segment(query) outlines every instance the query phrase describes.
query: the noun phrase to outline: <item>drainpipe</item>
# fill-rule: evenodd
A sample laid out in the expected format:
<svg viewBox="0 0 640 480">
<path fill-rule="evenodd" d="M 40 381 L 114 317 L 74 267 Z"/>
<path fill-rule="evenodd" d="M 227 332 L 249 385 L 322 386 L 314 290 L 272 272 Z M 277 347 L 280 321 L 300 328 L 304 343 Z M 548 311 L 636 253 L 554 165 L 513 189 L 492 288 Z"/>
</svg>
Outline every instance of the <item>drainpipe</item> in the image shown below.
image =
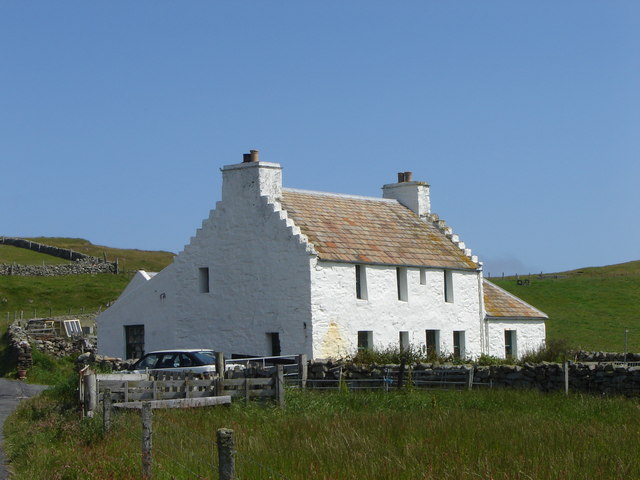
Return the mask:
<svg viewBox="0 0 640 480">
<path fill-rule="evenodd" d="M 487 326 L 485 320 L 485 309 L 484 305 L 483 284 L 483 262 L 478 262 L 479 267 L 477 271 L 479 304 L 480 338 L 481 354 L 485 354 L 489 355 L 488 346 L 488 335 Z"/>
</svg>

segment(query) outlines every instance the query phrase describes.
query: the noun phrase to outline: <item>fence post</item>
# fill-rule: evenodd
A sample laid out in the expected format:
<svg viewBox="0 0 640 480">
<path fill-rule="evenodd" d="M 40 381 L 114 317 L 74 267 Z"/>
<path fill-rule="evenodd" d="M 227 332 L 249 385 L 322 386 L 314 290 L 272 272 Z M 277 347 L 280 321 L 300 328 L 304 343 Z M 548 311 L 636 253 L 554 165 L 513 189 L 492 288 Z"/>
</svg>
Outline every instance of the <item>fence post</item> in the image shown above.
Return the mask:
<svg viewBox="0 0 640 480">
<path fill-rule="evenodd" d="M 284 368 L 282 364 L 277 365 L 277 370 L 275 382 L 274 386 L 276 391 L 276 401 L 279 407 L 284 407 L 285 403 L 285 393 L 284 372 Z"/>
<path fill-rule="evenodd" d="M 473 385 L 474 373 L 474 368 L 475 367 L 471 366 L 468 371 L 468 375 L 467 379 L 468 385 L 468 390 L 472 390 Z"/>
<path fill-rule="evenodd" d="M 224 377 L 225 367 L 225 361 L 223 352 L 216 352 L 215 355 L 215 359 L 216 371 L 220 377 Z"/>
<path fill-rule="evenodd" d="M 111 391 L 109 388 L 105 388 L 103 395 L 103 432 L 106 433 L 110 431 L 111 427 L 112 408 Z"/>
<path fill-rule="evenodd" d="M 300 388 L 303 390 L 306 389 L 306 384 L 308 376 L 308 371 L 307 354 L 300 354 L 298 357 L 298 372 L 300 384 Z"/>
<path fill-rule="evenodd" d="M 217 430 L 218 464 L 219 480 L 235 480 L 235 456 L 234 431 L 230 429 L 222 428 Z"/>
<path fill-rule="evenodd" d="M 141 415 L 142 419 L 142 477 L 145 479 L 150 479 L 152 475 L 152 411 L 150 402 L 144 402 L 142 405 Z"/>
<path fill-rule="evenodd" d="M 96 407 L 97 401 L 97 392 L 96 377 L 95 373 L 91 373 L 87 372 L 87 374 L 83 376 L 84 386 L 84 412 L 86 417 L 92 417 L 94 413 Z"/>
<path fill-rule="evenodd" d="M 224 356 L 223 352 L 216 352 L 215 356 L 216 358 L 216 371 L 218 378 L 216 385 L 216 396 L 222 396 L 224 393 L 224 385 L 225 367 L 225 363 Z"/>
<path fill-rule="evenodd" d="M 565 395 L 568 395 L 569 391 L 569 364 L 566 360 L 563 365 L 564 369 L 564 385 Z"/>
</svg>

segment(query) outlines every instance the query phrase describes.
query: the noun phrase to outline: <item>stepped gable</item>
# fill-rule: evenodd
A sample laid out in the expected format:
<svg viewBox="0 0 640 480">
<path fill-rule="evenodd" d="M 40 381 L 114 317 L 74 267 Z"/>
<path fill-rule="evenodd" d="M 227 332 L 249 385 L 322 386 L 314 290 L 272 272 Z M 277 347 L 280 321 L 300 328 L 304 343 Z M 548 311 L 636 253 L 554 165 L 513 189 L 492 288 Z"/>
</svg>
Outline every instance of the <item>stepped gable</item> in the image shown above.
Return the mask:
<svg viewBox="0 0 640 480">
<path fill-rule="evenodd" d="M 528 304 L 515 296 L 487 280 L 483 278 L 484 305 L 487 317 L 500 318 L 539 319 L 547 319 L 548 317 L 545 313 Z"/>
<path fill-rule="evenodd" d="M 288 216 L 315 247 L 320 259 L 342 262 L 371 264 L 398 265 L 475 270 L 479 266 L 431 222 L 421 220 L 419 216 L 395 200 L 364 197 L 283 188 L 281 203 Z"/>
</svg>

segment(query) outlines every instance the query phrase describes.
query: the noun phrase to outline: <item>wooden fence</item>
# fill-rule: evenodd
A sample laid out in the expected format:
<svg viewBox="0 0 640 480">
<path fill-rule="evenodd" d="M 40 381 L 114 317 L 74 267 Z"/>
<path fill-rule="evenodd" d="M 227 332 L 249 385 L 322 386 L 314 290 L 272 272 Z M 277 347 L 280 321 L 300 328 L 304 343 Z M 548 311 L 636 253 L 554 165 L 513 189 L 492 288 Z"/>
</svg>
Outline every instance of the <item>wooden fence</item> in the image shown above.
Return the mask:
<svg viewBox="0 0 640 480">
<path fill-rule="evenodd" d="M 86 368 L 81 371 L 79 386 L 81 402 L 85 415 L 92 416 L 103 398 L 105 391 L 109 392 L 109 397 L 115 408 L 139 408 L 143 402 L 152 402 L 153 408 L 178 408 L 204 406 L 223 403 L 230 403 L 232 399 L 242 398 L 246 401 L 257 398 L 271 398 L 283 407 L 285 386 L 282 366 L 278 366 L 274 374 L 269 377 L 254 378 L 250 377 L 232 378 L 222 378 L 216 375 L 206 377 L 189 374 L 162 375 L 156 378 L 151 374 L 98 374 Z M 210 400 L 224 396 L 225 400 Z"/>
</svg>

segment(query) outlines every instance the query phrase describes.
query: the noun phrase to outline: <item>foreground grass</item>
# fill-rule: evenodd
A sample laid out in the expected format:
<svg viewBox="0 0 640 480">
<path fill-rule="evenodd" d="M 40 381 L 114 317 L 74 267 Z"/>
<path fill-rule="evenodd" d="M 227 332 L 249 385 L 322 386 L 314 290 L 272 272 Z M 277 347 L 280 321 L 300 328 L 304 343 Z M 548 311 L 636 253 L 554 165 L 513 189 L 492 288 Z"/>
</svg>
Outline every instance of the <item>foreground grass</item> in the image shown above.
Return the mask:
<svg viewBox="0 0 640 480">
<path fill-rule="evenodd" d="M 564 277 L 539 279 L 533 276 L 529 286 L 518 286 L 514 279 L 494 280 L 498 285 L 548 314 L 550 318 L 546 323 L 547 339 L 566 339 L 575 349 L 624 352 L 624 330 L 628 327 L 628 351 L 640 353 L 640 274 L 632 270 L 622 276 L 615 273 L 596 275 L 599 269 L 585 269 L 585 274 L 575 274 Z M 630 262 L 634 265 L 639 262 Z M 613 268 L 613 272 L 619 271 Z"/>
<path fill-rule="evenodd" d="M 232 428 L 236 433 L 238 479 L 468 479 L 615 479 L 640 478 L 640 465 L 637 461 L 637 440 L 640 433 L 639 404 L 634 400 L 573 395 L 568 397 L 528 391 L 497 391 L 451 392 L 336 393 L 288 392 L 285 410 L 253 404 L 203 409 L 154 411 L 154 478 L 217 478 L 215 435 L 217 428 Z M 64 413 L 52 392 L 22 404 L 6 428 L 8 452 L 19 479 L 140 478 L 140 415 L 129 413 L 116 415 L 114 430 L 105 436 L 100 432 L 100 418 L 80 421 L 75 413 Z"/>
</svg>

